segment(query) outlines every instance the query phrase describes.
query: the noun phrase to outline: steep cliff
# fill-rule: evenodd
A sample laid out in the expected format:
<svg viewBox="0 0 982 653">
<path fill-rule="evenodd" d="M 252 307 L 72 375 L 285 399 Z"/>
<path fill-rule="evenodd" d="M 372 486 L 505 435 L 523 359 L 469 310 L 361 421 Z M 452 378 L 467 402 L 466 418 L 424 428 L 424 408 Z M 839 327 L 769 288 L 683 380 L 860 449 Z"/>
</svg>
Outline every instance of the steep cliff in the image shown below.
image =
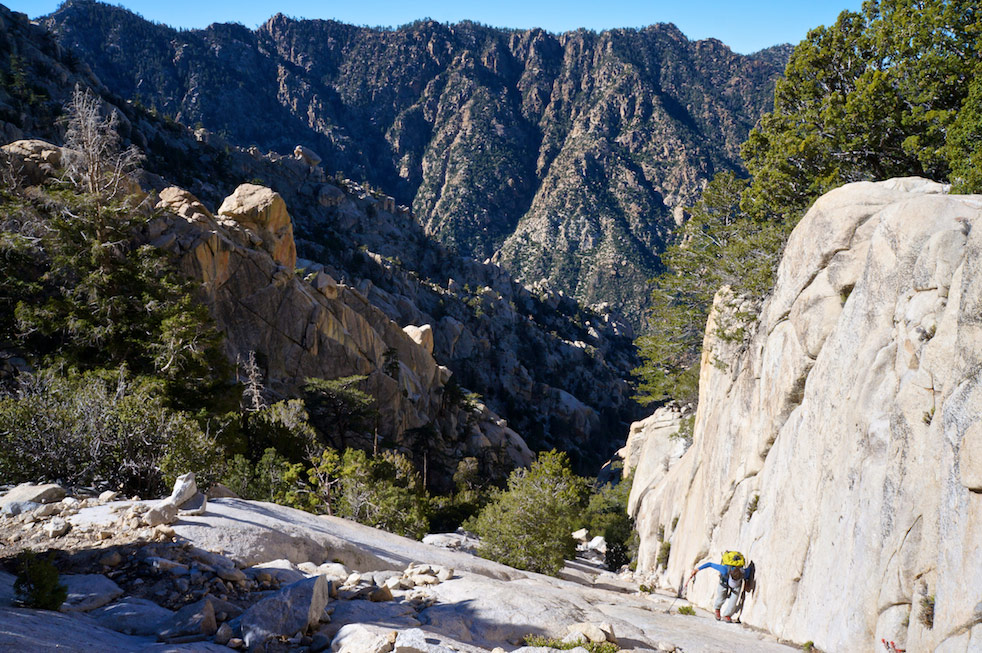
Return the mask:
<svg viewBox="0 0 982 653">
<path fill-rule="evenodd" d="M 982 576 L 982 468 L 979 408 L 982 404 L 982 283 L 981 196 L 948 196 L 940 184 L 913 178 L 847 185 L 820 198 L 791 235 L 772 296 L 766 301 L 753 338 L 743 348 L 706 339 L 693 445 L 662 479 L 633 487 L 630 503 L 642 536 L 640 569 L 655 573 L 660 528 L 672 546 L 667 568 L 654 574 L 660 584 L 675 587 L 698 561 L 717 560 L 725 549 L 740 549 L 758 564 L 761 584 L 744 609 L 743 621 L 797 642 L 811 640 L 822 650 L 874 651 L 883 637 L 908 650 L 976 651 L 982 647 L 982 611 L 978 602 Z M 716 579 L 704 574 L 688 592 L 691 600 L 709 604 Z M 639 479 L 664 463 L 649 457 L 639 462 Z"/>
<path fill-rule="evenodd" d="M 364 28 L 324 20 L 295 20 L 278 14 L 254 31 L 233 23 L 184 32 L 153 24 L 122 9 L 86 0 L 72 0 L 44 21 L 63 46 L 77 52 L 116 95 L 141 102 L 188 125 L 199 124 L 237 144 L 288 153 L 300 142 L 322 154 L 327 168 L 381 187 L 412 208 L 431 235 L 478 261 L 492 256 L 527 285 L 543 279 L 587 304 L 607 300 L 639 322 L 646 281 L 657 268 L 657 255 L 676 223 L 674 215 L 717 170 L 740 169 L 738 146 L 767 105 L 790 48 L 779 47 L 749 56 L 737 55 L 717 40 L 690 42 L 672 24 L 598 33 L 582 30 L 556 35 L 539 30 L 504 30 L 466 22 L 451 26 L 424 20 L 395 29 Z"/>
</svg>

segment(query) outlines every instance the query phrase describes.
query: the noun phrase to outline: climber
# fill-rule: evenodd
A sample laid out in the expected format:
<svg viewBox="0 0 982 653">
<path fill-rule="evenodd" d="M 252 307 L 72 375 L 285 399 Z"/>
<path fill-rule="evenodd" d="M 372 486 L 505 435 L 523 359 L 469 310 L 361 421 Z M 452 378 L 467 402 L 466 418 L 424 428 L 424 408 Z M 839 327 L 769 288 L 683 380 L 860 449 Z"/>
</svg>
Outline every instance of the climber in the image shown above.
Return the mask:
<svg viewBox="0 0 982 653">
<path fill-rule="evenodd" d="M 723 564 L 718 564 L 707 562 L 692 571 L 689 579 L 691 582 L 699 571 L 711 567 L 720 573 L 720 579 L 714 604 L 716 620 L 723 620 L 729 623 L 733 622 L 732 616 L 742 607 L 745 580 L 750 584 L 753 580 L 753 563 L 748 567 L 744 568 L 745 560 L 741 553 L 726 551 L 723 556 Z"/>
</svg>

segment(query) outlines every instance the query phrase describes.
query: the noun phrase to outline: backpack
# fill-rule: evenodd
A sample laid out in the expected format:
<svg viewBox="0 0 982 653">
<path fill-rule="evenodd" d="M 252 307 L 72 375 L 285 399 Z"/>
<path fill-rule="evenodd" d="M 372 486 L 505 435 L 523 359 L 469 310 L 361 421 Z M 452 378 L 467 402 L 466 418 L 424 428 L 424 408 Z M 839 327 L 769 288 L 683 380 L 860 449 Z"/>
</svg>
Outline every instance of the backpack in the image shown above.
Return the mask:
<svg viewBox="0 0 982 653">
<path fill-rule="evenodd" d="M 722 556 L 722 564 L 731 567 L 743 567 L 746 562 L 742 553 L 735 551 L 725 551 Z"/>
<path fill-rule="evenodd" d="M 751 561 L 744 571 L 744 591 L 748 592 L 752 592 L 756 589 L 755 574 L 755 563 Z"/>
</svg>

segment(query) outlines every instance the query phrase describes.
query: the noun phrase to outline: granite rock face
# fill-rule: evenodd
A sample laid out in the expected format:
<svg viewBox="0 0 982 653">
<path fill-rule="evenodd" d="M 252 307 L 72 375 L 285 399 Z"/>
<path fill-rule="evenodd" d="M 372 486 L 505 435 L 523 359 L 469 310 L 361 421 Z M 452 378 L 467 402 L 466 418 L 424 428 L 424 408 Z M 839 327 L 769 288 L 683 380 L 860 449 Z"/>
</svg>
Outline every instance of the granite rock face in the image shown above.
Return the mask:
<svg viewBox="0 0 982 653">
<path fill-rule="evenodd" d="M 432 356 L 432 340 L 421 337 L 430 329 L 403 330 L 356 289 L 335 283 L 328 292 L 316 283 L 320 273 L 304 278 L 295 273 L 296 251 L 290 217 L 282 198 L 270 189 L 244 183 L 225 201 L 215 217 L 192 194 L 174 187 L 162 190 L 157 207 L 166 213 L 149 227 L 150 242 L 176 253 L 186 274 L 203 282 L 203 298 L 219 327 L 226 335 L 230 359 L 245 360 L 253 351 L 267 361 L 262 372 L 269 389 L 285 396 L 295 394 L 308 378 L 338 378 L 358 374 L 366 377 L 363 388 L 377 398 L 380 434 L 410 447 L 406 433 L 433 424 L 441 425 L 430 434 L 434 463 L 453 471 L 457 459 L 464 456 L 501 456 L 499 462 L 509 466 L 528 464 L 532 455 L 524 440 L 490 411 L 472 413 L 464 407 L 447 405 L 442 396 L 450 375 L 443 371 Z"/>
<path fill-rule="evenodd" d="M 772 296 L 765 303 L 754 335 L 744 348 L 706 340 L 693 445 L 664 478 L 633 487 L 631 500 L 642 536 L 640 569 L 654 571 L 660 528 L 671 543 L 671 556 L 659 582 L 671 587 L 700 560 L 717 560 L 725 549 L 739 549 L 757 564 L 762 580 L 743 613 L 744 621 L 793 641 L 812 641 L 823 650 L 879 651 L 881 637 L 909 650 L 972 651 L 982 648 L 982 617 L 977 606 L 982 578 L 982 495 L 979 491 L 979 421 L 982 402 L 982 258 L 982 196 L 948 196 L 941 185 L 921 179 L 899 179 L 883 182 L 850 184 L 820 197 L 791 235 Z M 704 605 L 711 603 L 715 578 L 703 573 L 688 596 Z M 642 458 L 637 473 L 662 465 L 662 459 Z M 924 610 L 933 599 L 933 628 Z M 711 355 L 727 364 L 710 365 Z"/>
</svg>

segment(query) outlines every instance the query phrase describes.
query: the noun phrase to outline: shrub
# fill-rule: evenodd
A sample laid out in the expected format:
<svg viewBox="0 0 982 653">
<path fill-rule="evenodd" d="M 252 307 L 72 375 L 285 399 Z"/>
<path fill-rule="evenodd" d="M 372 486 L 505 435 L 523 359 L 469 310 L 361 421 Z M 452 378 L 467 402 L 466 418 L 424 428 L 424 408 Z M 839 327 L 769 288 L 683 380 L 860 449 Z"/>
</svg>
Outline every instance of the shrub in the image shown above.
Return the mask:
<svg viewBox="0 0 982 653">
<path fill-rule="evenodd" d="M 524 645 L 532 647 L 545 647 L 558 650 L 570 650 L 582 647 L 591 653 L 615 653 L 621 650 L 619 646 L 611 642 L 586 642 L 580 643 L 564 642 L 557 638 L 549 638 L 539 635 L 528 634 L 524 639 Z"/>
<path fill-rule="evenodd" d="M 631 487 L 631 479 L 625 479 L 616 484 L 606 484 L 591 495 L 587 507 L 579 524 L 591 533 L 602 534 L 606 542 L 605 566 L 608 570 L 615 571 L 631 561 L 628 541 L 633 531 L 633 520 L 627 515 L 627 502 Z"/>
<path fill-rule="evenodd" d="M 752 516 L 757 510 L 759 506 L 759 495 L 754 495 L 748 504 L 746 512 L 746 521 L 748 522 L 751 520 Z"/>
<path fill-rule="evenodd" d="M 679 614 L 690 616 L 695 616 L 695 611 L 692 606 L 680 606 L 677 610 Z"/>
<path fill-rule="evenodd" d="M 669 541 L 663 541 L 660 546 L 656 561 L 656 564 L 661 567 L 667 566 L 670 554 L 671 544 Z"/>
<path fill-rule="evenodd" d="M 933 628 L 934 617 L 935 613 L 935 596 L 931 595 L 932 596 L 924 596 L 920 602 L 921 611 L 920 609 L 919 619 L 920 623 L 929 629 Z"/>
<path fill-rule="evenodd" d="M 18 396 L 0 397 L 0 476 L 12 482 L 55 480 L 74 485 L 102 485 L 148 496 L 162 493 L 175 476 L 190 470 L 200 473 L 205 481 L 219 469 L 220 455 L 215 444 L 187 414 L 166 407 L 156 390 L 158 383 L 145 377 L 128 377 L 125 368 L 64 375 L 48 369 L 23 380 Z"/>
<path fill-rule="evenodd" d="M 509 477 L 506 490 L 498 492 L 476 519 L 466 525 L 483 539 L 478 550 L 479 555 L 517 568 L 555 575 L 563 566 L 564 560 L 575 556 L 575 543 L 571 535 L 586 494 L 587 486 L 585 479 L 575 476 L 570 469 L 567 454 L 554 451 L 540 453 L 529 469 L 514 470 Z"/>
<path fill-rule="evenodd" d="M 419 475 L 410 461 L 402 454 L 386 451 L 372 458 L 362 450 L 349 449 L 344 452 L 340 471 L 341 491 L 338 514 L 356 521 L 402 535 L 420 539 L 427 531 L 427 498 Z"/>
<path fill-rule="evenodd" d="M 59 582 L 59 574 L 57 569 L 51 561 L 52 555 L 45 559 L 40 558 L 32 551 L 28 549 L 21 552 L 16 559 L 16 564 L 18 571 L 14 584 L 15 592 L 21 605 L 28 608 L 51 610 L 58 610 L 67 597 L 67 588 Z"/>
</svg>

